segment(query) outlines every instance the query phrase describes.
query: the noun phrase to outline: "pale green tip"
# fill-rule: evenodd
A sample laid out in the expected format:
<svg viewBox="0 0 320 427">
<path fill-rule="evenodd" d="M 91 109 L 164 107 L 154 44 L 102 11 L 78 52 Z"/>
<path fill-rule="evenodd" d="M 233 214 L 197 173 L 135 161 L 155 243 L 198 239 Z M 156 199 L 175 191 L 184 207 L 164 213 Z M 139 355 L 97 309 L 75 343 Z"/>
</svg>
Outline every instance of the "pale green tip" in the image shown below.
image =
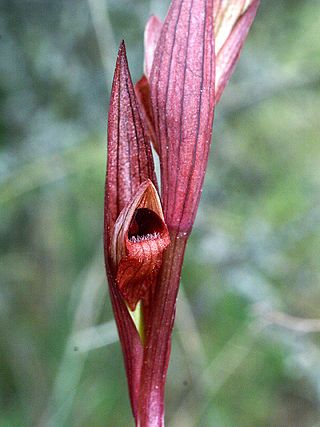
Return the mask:
<svg viewBox="0 0 320 427">
<path fill-rule="evenodd" d="M 139 334 L 142 343 L 144 343 L 144 323 L 142 307 L 141 301 L 139 301 L 134 311 L 130 310 L 128 306 L 128 309 L 130 314 L 133 320 Z"/>
</svg>

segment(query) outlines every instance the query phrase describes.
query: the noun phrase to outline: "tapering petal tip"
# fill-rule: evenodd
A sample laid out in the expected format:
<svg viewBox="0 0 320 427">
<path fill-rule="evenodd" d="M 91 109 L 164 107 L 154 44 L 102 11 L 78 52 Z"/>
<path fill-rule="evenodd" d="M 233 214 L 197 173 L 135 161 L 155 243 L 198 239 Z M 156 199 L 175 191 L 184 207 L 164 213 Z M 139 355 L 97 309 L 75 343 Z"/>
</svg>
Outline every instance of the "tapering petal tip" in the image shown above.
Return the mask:
<svg viewBox="0 0 320 427">
<path fill-rule="evenodd" d="M 126 47 L 124 39 L 122 39 L 119 46 L 119 52 L 125 51 L 123 52 L 126 53 Z"/>
<path fill-rule="evenodd" d="M 154 53 L 159 39 L 162 27 L 162 23 L 160 19 L 156 16 L 152 15 L 149 19 L 145 27 L 144 38 L 144 47 L 145 51 L 144 66 L 144 73 L 149 80 L 153 61 L 154 57 Z"/>
<path fill-rule="evenodd" d="M 242 0 L 242 4 L 232 1 L 223 5 L 218 12 L 218 27 L 216 27 L 216 36 L 217 40 L 216 51 L 216 81 L 215 85 L 216 97 L 216 103 L 218 103 L 225 88 L 230 78 L 237 63 L 240 53 L 256 14 L 259 4 L 259 0 Z"/>
<path fill-rule="evenodd" d="M 131 199 L 133 195 L 137 190 L 140 184 L 149 178 L 157 186 L 150 143 L 142 120 L 139 106 L 134 89 L 128 65 L 125 44 L 123 40 L 120 44 L 116 64 L 110 100 L 110 105 L 108 117 L 108 154 L 106 188 L 106 202 L 105 213 L 106 225 L 109 230 L 112 230 L 115 222 L 121 211 Z"/>
</svg>

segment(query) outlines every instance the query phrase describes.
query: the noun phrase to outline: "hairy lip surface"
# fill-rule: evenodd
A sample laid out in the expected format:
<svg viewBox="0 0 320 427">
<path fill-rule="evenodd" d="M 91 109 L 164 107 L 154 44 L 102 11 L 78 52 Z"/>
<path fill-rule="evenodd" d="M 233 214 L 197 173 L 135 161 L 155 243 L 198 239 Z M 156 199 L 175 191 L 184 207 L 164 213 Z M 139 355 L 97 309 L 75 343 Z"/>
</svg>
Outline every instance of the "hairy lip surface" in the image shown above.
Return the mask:
<svg viewBox="0 0 320 427">
<path fill-rule="evenodd" d="M 137 243 L 148 240 L 152 240 L 160 238 L 160 236 L 159 232 L 155 232 L 151 234 L 149 233 L 146 235 L 138 235 L 130 237 L 129 240 L 130 242 Z"/>
</svg>

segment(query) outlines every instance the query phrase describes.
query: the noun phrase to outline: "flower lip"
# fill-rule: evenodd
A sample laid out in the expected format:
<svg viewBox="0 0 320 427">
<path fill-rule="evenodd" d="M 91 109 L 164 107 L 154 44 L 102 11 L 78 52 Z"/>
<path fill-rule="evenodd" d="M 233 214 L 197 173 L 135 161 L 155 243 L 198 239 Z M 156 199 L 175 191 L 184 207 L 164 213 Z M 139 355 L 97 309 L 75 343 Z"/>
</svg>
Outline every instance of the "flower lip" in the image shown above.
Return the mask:
<svg viewBox="0 0 320 427">
<path fill-rule="evenodd" d="M 148 289 L 152 288 L 156 276 L 162 264 L 162 254 L 165 248 L 169 245 L 170 241 L 169 233 L 164 220 L 160 200 L 152 181 L 148 180 L 142 183 L 130 203 L 123 210 L 120 214 L 115 224 L 112 241 L 112 252 L 114 264 L 116 271 L 116 282 L 122 295 L 130 309 L 134 310 L 138 301 L 144 299 L 148 292 Z"/>
<path fill-rule="evenodd" d="M 147 208 L 138 208 L 135 212 L 125 237 L 125 256 L 121 258 L 118 266 L 116 279 L 120 290 L 130 309 L 134 310 L 138 301 L 144 298 L 149 288 L 153 286 L 154 280 L 161 266 L 163 250 L 167 247 L 170 241 L 166 225 L 157 213 Z"/>
</svg>

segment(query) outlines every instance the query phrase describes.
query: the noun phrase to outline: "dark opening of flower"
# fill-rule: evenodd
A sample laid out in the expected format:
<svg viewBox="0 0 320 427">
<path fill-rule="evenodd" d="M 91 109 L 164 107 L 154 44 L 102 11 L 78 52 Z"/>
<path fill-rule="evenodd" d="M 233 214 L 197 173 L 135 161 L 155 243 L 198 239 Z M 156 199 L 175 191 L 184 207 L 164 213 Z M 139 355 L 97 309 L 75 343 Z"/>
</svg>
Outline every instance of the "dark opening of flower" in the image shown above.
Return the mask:
<svg viewBox="0 0 320 427">
<path fill-rule="evenodd" d="M 157 192 L 151 181 L 146 181 L 139 188 L 136 194 L 130 203 L 120 214 L 115 224 L 112 245 L 112 252 L 116 270 L 116 281 L 123 297 L 131 310 L 135 309 L 138 302 L 143 299 L 147 292 L 154 283 L 154 279 L 161 266 L 162 260 L 162 252 L 168 245 L 170 241 L 168 231 L 164 221 L 161 205 Z"/>
<path fill-rule="evenodd" d="M 151 210 L 147 208 L 140 208 L 136 210 L 128 231 L 128 237 L 131 242 L 140 242 L 146 240 L 150 240 L 160 238 L 161 233 L 164 231 L 164 225 L 162 220 L 156 213 Z"/>
</svg>

